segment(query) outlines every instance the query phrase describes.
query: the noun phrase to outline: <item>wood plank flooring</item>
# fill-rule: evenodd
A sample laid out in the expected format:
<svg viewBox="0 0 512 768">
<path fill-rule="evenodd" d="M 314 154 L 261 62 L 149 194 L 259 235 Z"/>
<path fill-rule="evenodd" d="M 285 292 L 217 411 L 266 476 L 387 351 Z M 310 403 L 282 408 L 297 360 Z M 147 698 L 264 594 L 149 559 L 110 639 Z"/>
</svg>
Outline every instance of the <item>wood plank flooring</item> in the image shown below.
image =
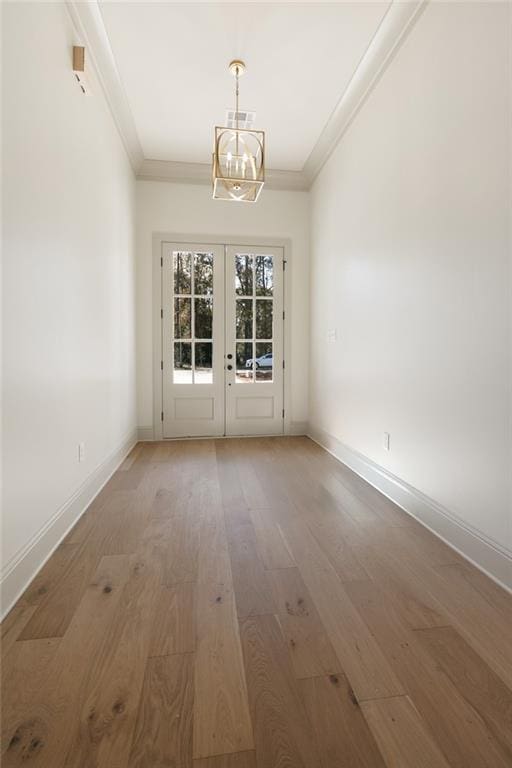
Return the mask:
<svg viewBox="0 0 512 768">
<path fill-rule="evenodd" d="M 287 437 L 138 443 L 2 623 L 2 766 L 39 768 L 497 768 L 512 766 L 512 597 L 309 439 Z"/>
</svg>

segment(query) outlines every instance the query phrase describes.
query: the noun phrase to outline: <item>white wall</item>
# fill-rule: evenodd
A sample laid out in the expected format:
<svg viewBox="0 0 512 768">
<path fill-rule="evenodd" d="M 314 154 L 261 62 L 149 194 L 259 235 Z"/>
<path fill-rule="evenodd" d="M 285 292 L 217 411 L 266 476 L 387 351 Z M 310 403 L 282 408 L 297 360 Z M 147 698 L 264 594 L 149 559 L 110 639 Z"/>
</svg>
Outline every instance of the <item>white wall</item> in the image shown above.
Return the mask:
<svg viewBox="0 0 512 768">
<path fill-rule="evenodd" d="M 98 83 L 93 80 L 91 92 L 83 96 L 71 72 L 71 46 L 76 40 L 64 3 L 8 3 L 3 6 L 3 123 L 4 387 L 3 420 L 4 474 L 3 517 L 3 594 L 4 610 L 32 575 L 87 500 L 91 474 L 97 484 L 134 437 L 135 420 L 134 176 Z M 85 442 L 86 459 L 78 464 L 78 442 Z"/>
<path fill-rule="evenodd" d="M 428 6 L 315 182 L 312 195 L 310 423 L 313 431 L 322 430 L 426 494 L 470 530 L 503 549 L 512 550 L 511 497 L 511 251 L 510 220 L 512 203 L 510 182 L 511 132 L 510 4 L 437 3 Z M 391 452 L 382 450 L 383 431 L 391 433 Z M 328 342 L 328 329 L 337 328 L 338 342 Z"/>
<path fill-rule="evenodd" d="M 141 429 L 153 425 L 152 300 L 152 233 L 176 233 L 200 235 L 240 236 L 242 244 L 243 237 L 290 238 L 292 242 L 291 265 L 291 359 L 287 369 L 291 378 L 291 421 L 304 423 L 307 419 L 308 393 L 308 302 L 309 194 L 304 192 L 289 192 L 264 189 L 256 205 L 236 204 L 211 199 L 211 188 L 206 185 L 178 184 L 161 182 L 137 181 L 137 334 L 138 416 Z"/>
</svg>

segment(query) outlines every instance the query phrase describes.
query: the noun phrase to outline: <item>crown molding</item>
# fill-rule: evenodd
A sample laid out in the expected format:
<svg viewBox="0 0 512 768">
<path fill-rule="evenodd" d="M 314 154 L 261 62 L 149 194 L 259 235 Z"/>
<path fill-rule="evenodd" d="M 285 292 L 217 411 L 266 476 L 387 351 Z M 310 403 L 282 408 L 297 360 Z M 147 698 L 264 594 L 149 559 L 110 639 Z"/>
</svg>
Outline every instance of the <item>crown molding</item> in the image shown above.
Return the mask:
<svg viewBox="0 0 512 768">
<path fill-rule="evenodd" d="M 426 4 L 426 0 L 412 0 L 405 2 L 394 0 L 392 1 L 352 77 L 318 139 L 303 168 L 303 172 L 310 187 L 357 113 L 389 64 Z"/>
<path fill-rule="evenodd" d="M 104 24 L 100 8 L 96 0 L 83 1 L 67 0 L 66 5 L 77 34 L 86 48 L 86 61 L 90 59 L 104 94 L 133 169 L 136 174 L 143 160 L 143 153 L 128 100 L 118 71 L 114 56 Z"/>
<path fill-rule="evenodd" d="M 280 190 L 308 190 L 388 65 L 426 4 L 427 0 L 392 0 L 378 28 L 351 79 L 325 126 L 301 171 L 266 170 L 265 188 Z M 143 152 L 127 97 L 119 74 L 99 5 L 97 0 L 67 0 L 66 5 L 80 42 L 86 46 L 88 55 L 101 86 L 137 179 L 184 183 L 211 184 L 210 164 L 160 160 L 144 158 Z"/>
<path fill-rule="evenodd" d="M 209 164 L 186 162 L 167 161 L 144 159 L 141 164 L 136 175 L 138 180 L 162 181 L 180 183 L 205 184 L 211 184 L 211 168 Z M 303 191 L 308 189 L 308 183 L 302 171 L 291 171 L 266 169 L 265 174 L 265 188 L 279 190 Z"/>
</svg>

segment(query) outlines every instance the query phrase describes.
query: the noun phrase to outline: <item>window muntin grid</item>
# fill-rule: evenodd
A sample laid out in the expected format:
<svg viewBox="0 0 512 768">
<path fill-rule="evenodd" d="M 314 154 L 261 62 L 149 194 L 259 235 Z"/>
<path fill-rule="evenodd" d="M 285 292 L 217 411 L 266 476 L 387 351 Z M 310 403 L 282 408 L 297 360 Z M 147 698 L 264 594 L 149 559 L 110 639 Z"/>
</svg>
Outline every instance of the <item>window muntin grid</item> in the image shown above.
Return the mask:
<svg viewBox="0 0 512 768">
<path fill-rule="evenodd" d="M 214 256 L 213 252 L 185 251 L 173 251 L 173 332 L 172 336 L 173 368 L 173 384 L 213 384 L 213 320 L 214 292 L 213 288 Z"/>
</svg>

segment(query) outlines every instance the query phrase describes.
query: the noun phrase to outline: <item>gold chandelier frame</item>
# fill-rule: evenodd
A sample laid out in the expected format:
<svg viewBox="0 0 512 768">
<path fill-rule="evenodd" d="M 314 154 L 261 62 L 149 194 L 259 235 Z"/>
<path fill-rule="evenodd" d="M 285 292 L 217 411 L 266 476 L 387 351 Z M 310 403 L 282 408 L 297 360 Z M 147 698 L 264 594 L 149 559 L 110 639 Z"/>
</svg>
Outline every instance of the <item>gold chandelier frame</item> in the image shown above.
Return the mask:
<svg viewBox="0 0 512 768">
<path fill-rule="evenodd" d="M 256 202 L 265 182 L 265 132 L 256 130 L 239 128 L 239 77 L 245 73 L 245 63 L 239 60 L 233 60 L 229 65 L 229 69 L 236 79 L 235 102 L 235 127 L 215 126 L 214 150 L 212 154 L 212 198 L 238 202 Z M 228 137 L 227 145 L 234 140 L 236 148 L 236 163 L 232 164 L 229 151 L 225 156 L 222 151 L 222 142 Z M 251 142 L 257 148 L 256 155 L 252 153 L 243 156 L 242 162 L 238 162 L 241 158 L 239 151 L 240 142 L 244 146 L 249 146 Z M 250 166 L 249 174 L 246 173 L 246 165 Z"/>
</svg>

